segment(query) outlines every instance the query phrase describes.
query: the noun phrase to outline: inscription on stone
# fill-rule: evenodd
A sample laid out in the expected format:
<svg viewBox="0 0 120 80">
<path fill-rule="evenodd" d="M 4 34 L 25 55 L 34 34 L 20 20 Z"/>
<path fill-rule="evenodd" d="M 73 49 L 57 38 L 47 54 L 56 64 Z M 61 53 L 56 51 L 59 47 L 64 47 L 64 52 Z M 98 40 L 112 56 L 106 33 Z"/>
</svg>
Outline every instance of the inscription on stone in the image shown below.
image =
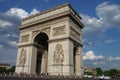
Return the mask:
<svg viewBox="0 0 120 80">
<path fill-rule="evenodd" d="M 53 37 L 66 34 L 66 26 L 64 25 L 65 26 L 56 27 L 51 30 L 53 31 L 52 34 Z"/>
<path fill-rule="evenodd" d="M 53 63 L 58 64 L 62 64 L 64 60 L 64 55 L 63 46 L 61 44 L 57 44 L 55 48 L 54 54 L 53 57 Z"/>
<path fill-rule="evenodd" d="M 29 34 L 21 36 L 21 42 L 20 40 L 21 44 L 23 42 L 28 42 L 29 40 Z"/>
<path fill-rule="evenodd" d="M 26 50 L 24 49 L 22 49 L 20 53 L 19 60 L 19 65 L 24 66 L 24 65 L 26 61 Z"/>
</svg>

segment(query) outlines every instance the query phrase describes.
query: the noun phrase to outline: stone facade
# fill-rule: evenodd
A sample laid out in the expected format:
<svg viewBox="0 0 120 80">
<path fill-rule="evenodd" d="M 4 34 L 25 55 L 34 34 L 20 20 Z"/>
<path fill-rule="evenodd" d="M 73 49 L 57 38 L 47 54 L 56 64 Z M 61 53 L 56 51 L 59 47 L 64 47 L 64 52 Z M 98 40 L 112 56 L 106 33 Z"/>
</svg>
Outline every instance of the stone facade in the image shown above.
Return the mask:
<svg viewBox="0 0 120 80">
<path fill-rule="evenodd" d="M 83 25 L 80 20 L 81 18 L 70 5 L 70 4 L 67 3 L 54 8 L 37 14 L 32 16 L 30 16 L 22 20 L 22 22 L 19 28 L 20 32 L 20 38 L 18 46 L 18 53 L 16 65 L 16 72 L 19 73 L 37 74 L 44 73 L 48 73 L 51 75 L 77 75 L 81 76 L 83 75 L 83 71 L 82 54 L 82 42 L 81 44 L 82 39 L 82 37 L 81 39 Z"/>
</svg>

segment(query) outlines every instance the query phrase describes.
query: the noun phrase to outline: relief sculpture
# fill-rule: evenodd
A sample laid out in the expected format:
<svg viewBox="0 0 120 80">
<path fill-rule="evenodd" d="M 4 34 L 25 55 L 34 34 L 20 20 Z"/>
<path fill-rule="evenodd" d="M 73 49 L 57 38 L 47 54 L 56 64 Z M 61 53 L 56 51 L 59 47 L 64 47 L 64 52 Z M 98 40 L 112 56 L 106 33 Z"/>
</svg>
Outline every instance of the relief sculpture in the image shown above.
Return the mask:
<svg viewBox="0 0 120 80">
<path fill-rule="evenodd" d="M 70 34 L 70 35 L 79 40 L 80 42 L 80 35 L 77 31 L 72 28 L 71 27 Z"/>
<path fill-rule="evenodd" d="M 21 42 L 28 42 L 29 40 L 29 34 L 21 36 Z"/>
<path fill-rule="evenodd" d="M 26 50 L 24 49 L 22 49 L 19 57 L 19 65 L 24 66 L 24 65 L 26 61 Z"/>
<path fill-rule="evenodd" d="M 53 37 L 66 34 L 66 29 L 65 24 L 64 26 L 56 27 L 52 29 L 52 35 Z"/>
<path fill-rule="evenodd" d="M 61 44 L 57 44 L 55 48 L 55 49 L 53 57 L 53 63 L 58 64 L 62 64 L 64 60 L 64 53 L 63 48 Z"/>
</svg>

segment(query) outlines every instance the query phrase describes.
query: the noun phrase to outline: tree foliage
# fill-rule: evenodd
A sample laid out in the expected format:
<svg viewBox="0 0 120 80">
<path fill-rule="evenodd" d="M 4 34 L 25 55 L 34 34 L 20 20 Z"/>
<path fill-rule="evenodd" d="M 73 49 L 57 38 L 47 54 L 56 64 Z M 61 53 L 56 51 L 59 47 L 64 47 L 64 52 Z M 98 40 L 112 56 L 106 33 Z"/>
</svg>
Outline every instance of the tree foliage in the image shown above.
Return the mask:
<svg viewBox="0 0 120 80">
<path fill-rule="evenodd" d="M 6 72 L 6 68 L 4 67 L 0 67 L 0 73 L 2 73 Z"/>
<path fill-rule="evenodd" d="M 6 69 L 6 67 L 0 67 L 0 73 L 4 73 L 15 72 L 15 66 L 13 66 L 9 69 Z"/>
<path fill-rule="evenodd" d="M 110 75 L 112 75 L 110 76 L 115 75 L 119 73 L 119 70 L 115 69 L 110 69 Z"/>
<path fill-rule="evenodd" d="M 98 67 L 97 69 L 96 67 L 97 76 L 102 75 L 103 74 L 103 70 L 102 69 Z"/>
<path fill-rule="evenodd" d="M 113 76 L 119 74 L 120 74 L 120 70 L 116 69 L 104 70 L 104 71 L 100 68 L 96 68 L 97 76 L 103 75 L 108 76 Z"/>
<path fill-rule="evenodd" d="M 15 66 L 12 66 L 11 68 L 6 71 L 8 72 L 15 72 Z"/>
<path fill-rule="evenodd" d="M 84 72 L 85 76 L 86 74 L 89 75 L 93 75 L 93 73 L 91 72 Z"/>
</svg>

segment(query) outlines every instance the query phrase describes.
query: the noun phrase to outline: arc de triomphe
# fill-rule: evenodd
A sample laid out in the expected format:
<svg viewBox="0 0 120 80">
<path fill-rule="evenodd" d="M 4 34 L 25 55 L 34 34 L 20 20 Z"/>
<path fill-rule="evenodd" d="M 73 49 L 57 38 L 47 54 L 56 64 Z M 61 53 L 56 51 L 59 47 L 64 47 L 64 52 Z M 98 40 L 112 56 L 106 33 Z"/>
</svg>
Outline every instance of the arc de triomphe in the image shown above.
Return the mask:
<svg viewBox="0 0 120 80">
<path fill-rule="evenodd" d="M 16 65 L 16 73 L 24 73 L 33 74 L 48 73 L 51 75 L 59 75 L 57 74 L 64 75 L 73 75 L 73 74 L 82 76 L 83 75 L 83 71 L 82 52 L 82 40 L 81 35 L 82 37 L 82 31 L 83 25 L 80 20 L 81 18 L 77 12 L 70 6 L 71 5 L 67 3 L 62 5 L 61 5 L 51 9 L 36 14 L 28 17 L 22 20 L 21 24 L 19 28 L 20 32 L 20 37 L 18 47 L 18 53 Z"/>
</svg>

